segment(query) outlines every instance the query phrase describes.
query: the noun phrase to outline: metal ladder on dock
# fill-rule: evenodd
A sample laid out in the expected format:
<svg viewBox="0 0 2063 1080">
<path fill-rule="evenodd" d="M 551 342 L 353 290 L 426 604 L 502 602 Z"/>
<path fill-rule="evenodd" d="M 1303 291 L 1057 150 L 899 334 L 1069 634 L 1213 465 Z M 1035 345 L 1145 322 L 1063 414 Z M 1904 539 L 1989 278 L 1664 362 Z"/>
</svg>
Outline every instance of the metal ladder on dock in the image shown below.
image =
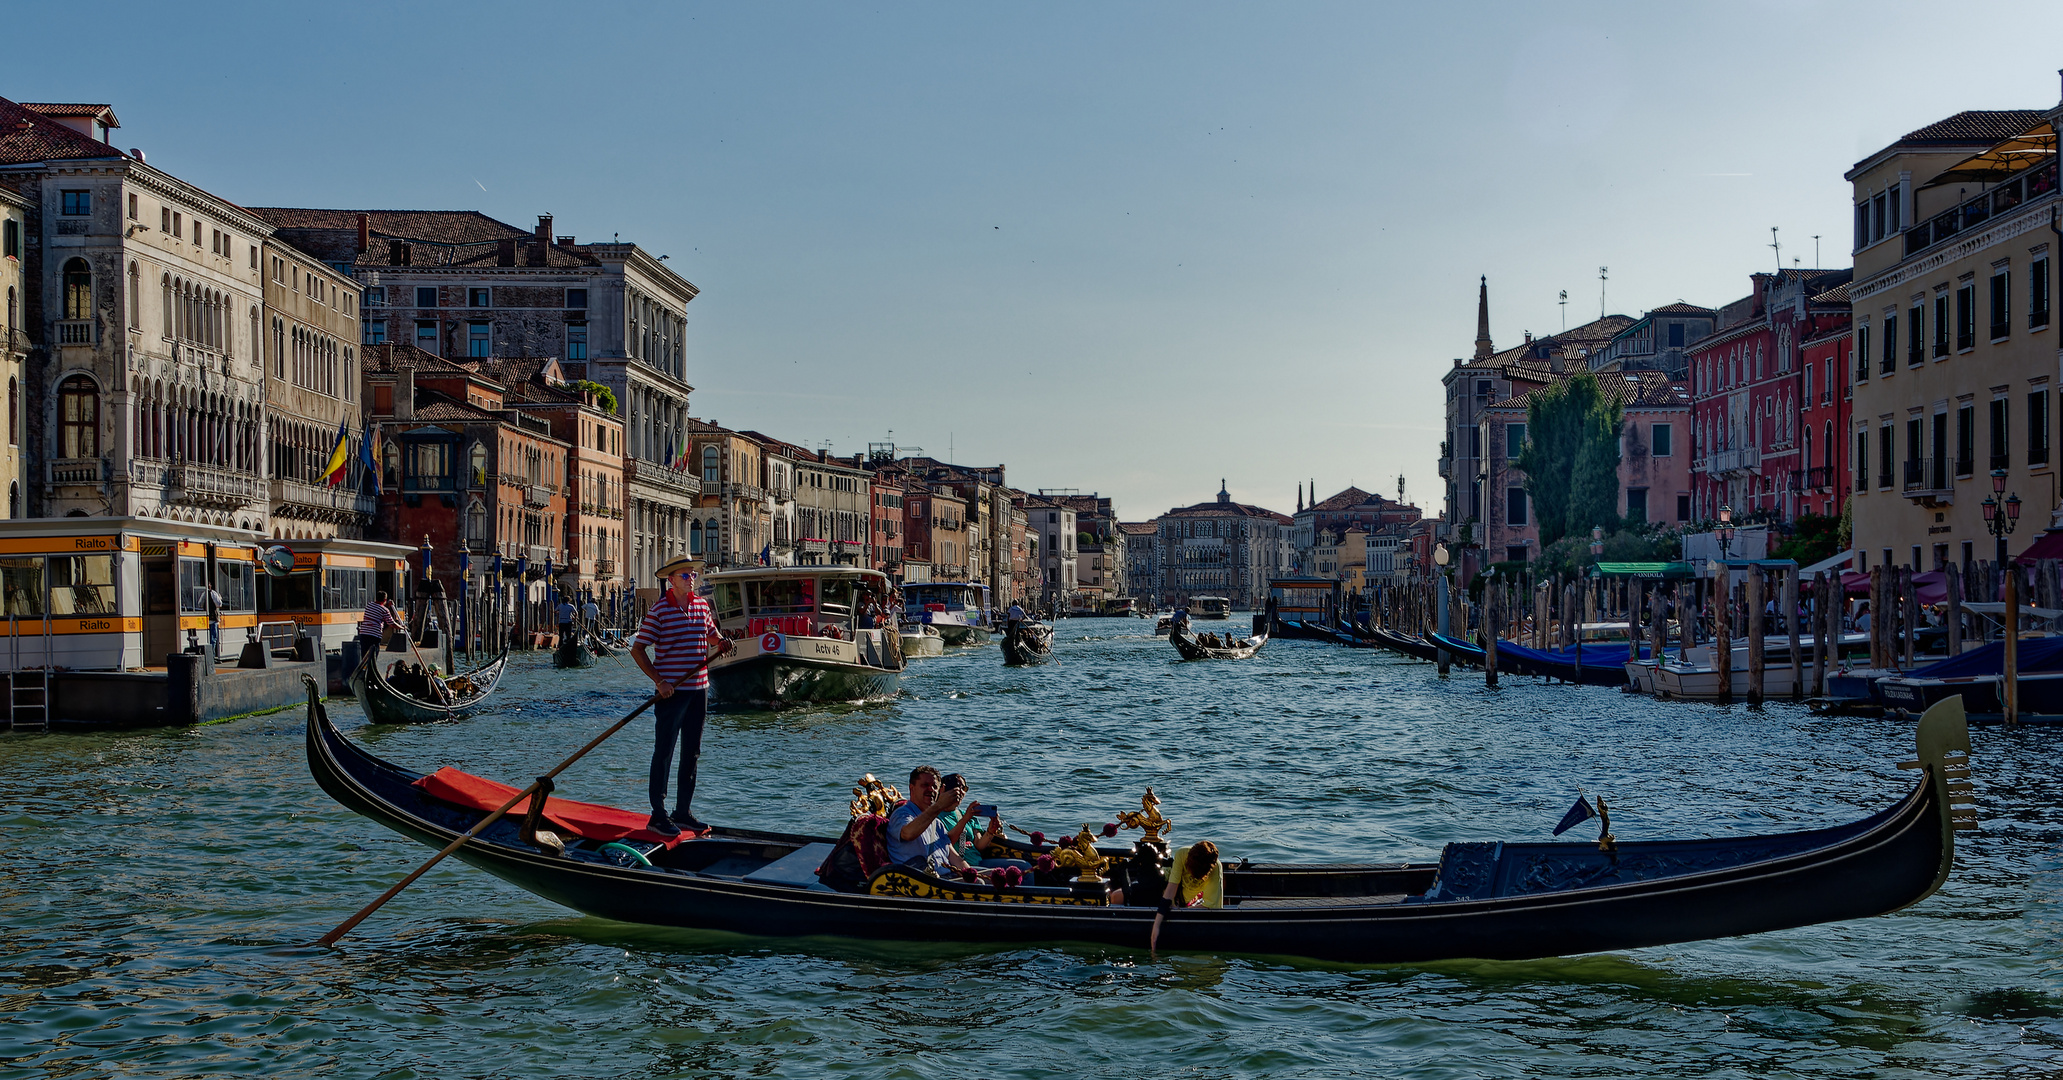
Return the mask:
<svg viewBox="0 0 2063 1080">
<path fill-rule="evenodd" d="M 31 729 L 48 733 L 50 724 L 50 665 L 52 638 L 49 618 L 41 619 L 44 666 L 25 669 L 20 665 L 19 650 L 20 640 L 18 615 L 9 614 L 8 622 L 11 657 L 8 679 L 7 721 L 10 732 Z"/>
</svg>

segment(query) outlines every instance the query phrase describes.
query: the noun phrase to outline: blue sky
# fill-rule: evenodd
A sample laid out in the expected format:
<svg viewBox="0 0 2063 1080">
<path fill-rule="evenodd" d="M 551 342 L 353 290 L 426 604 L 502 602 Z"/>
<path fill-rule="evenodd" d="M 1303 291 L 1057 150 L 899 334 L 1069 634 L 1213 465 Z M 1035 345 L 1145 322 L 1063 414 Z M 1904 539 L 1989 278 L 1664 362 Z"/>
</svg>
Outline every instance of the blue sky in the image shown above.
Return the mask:
<svg viewBox="0 0 2063 1080">
<path fill-rule="evenodd" d="M 1602 264 L 1610 311 L 1631 314 L 1679 299 L 1715 306 L 1744 294 L 1748 273 L 1773 266 L 1769 227 L 1780 227 L 1784 259 L 1847 266 L 1848 166 L 1902 133 L 1965 108 L 2047 108 L 2057 104 L 2063 7 L 1988 3 L 1979 20 L 1932 5 L 1749 2 L 1719 5 L 532 5 L 96 5 L 90 25 L 51 7 L 12 9 L 4 21 L 17 41 L 92 45 L 13 50 L 0 93 L 16 100 L 109 101 L 124 123 L 117 139 L 178 175 L 246 205 L 478 209 L 522 226 L 552 212 L 558 233 L 636 240 L 703 289 L 688 311 L 696 414 L 844 453 L 886 437 L 967 463 L 1007 462 L 1014 485 L 1102 491 L 1132 520 L 1213 496 L 1223 476 L 1236 498 L 1288 511 L 1305 477 L 1327 495 L 1351 482 L 1437 509 L 1442 370 L 1472 349 L 1477 275 L 1490 276 L 1493 333 L 1500 347 L 1561 326 L 1597 316 Z"/>
</svg>

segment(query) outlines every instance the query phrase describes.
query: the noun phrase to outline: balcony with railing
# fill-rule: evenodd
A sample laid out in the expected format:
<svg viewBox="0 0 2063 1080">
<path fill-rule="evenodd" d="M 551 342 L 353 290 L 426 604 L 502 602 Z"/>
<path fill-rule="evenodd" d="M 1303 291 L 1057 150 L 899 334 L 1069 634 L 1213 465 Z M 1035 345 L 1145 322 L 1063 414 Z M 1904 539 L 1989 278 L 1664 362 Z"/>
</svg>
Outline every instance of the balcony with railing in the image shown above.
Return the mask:
<svg viewBox="0 0 2063 1080">
<path fill-rule="evenodd" d="M 94 346 L 97 342 L 96 323 L 92 320 L 62 320 L 57 323 L 57 343 L 61 346 Z"/>
<path fill-rule="evenodd" d="M 725 497 L 753 501 L 763 501 L 766 497 L 766 493 L 763 489 L 756 485 L 737 483 L 722 484 L 722 493 Z"/>
<path fill-rule="evenodd" d="M 284 478 L 273 478 L 270 482 L 270 496 L 277 515 L 295 519 L 333 521 L 351 518 L 369 520 L 378 512 L 377 500 L 371 496 L 346 487 L 315 484 Z"/>
<path fill-rule="evenodd" d="M 174 501 L 188 504 L 231 508 L 262 500 L 268 493 L 261 490 L 261 481 L 256 477 L 245 473 L 182 461 L 168 469 L 170 487 L 178 489 Z"/>
<path fill-rule="evenodd" d="M 1807 468 L 1793 468 L 1790 473 L 1790 491 L 1795 494 L 1818 493 L 1833 487 L 1835 470 L 1827 465 Z"/>
<path fill-rule="evenodd" d="M 556 490 L 550 485 L 535 483 L 524 485 L 524 501 L 526 506 L 534 508 L 541 508 L 547 506 Z"/>
<path fill-rule="evenodd" d="M 1946 496 L 1952 495 L 1953 489 L 1948 467 L 1950 459 L 1935 457 L 1903 461 L 1901 491 L 1905 497 L 1930 504 L 1940 501 Z"/>
<path fill-rule="evenodd" d="M 107 477 L 107 467 L 102 458 L 56 459 L 48 462 L 49 482 L 56 484 L 99 484 Z"/>
<path fill-rule="evenodd" d="M 608 558 L 596 558 L 594 562 L 594 572 L 597 576 L 606 577 L 613 576 L 616 572 L 616 561 Z"/>
<path fill-rule="evenodd" d="M 678 493 L 691 496 L 700 494 L 702 489 L 701 482 L 695 474 L 659 463 L 636 458 L 630 458 L 625 461 L 625 482 L 640 482 L 672 489 Z"/>
<path fill-rule="evenodd" d="M 1991 218 L 2009 211 L 2023 204 L 2054 194 L 2057 188 L 2058 164 L 2053 160 L 2029 170 L 1925 221 L 1915 223 L 1904 232 L 1904 257 L 1911 257 L 1935 245 L 1948 241 Z"/>
<path fill-rule="evenodd" d="M 1758 446 L 1741 448 L 1718 450 L 1711 454 L 1709 472 L 1723 474 L 1758 470 L 1761 466 L 1761 450 Z"/>
</svg>

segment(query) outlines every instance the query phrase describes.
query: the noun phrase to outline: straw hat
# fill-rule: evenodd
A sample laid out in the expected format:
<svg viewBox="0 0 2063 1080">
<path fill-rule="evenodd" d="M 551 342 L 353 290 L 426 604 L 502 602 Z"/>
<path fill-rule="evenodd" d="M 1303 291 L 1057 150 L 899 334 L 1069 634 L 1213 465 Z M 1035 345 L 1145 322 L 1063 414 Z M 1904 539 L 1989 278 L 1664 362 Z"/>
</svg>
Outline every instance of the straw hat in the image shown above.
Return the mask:
<svg viewBox="0 0 2063 1080">
<path fill-rule="evenodd" d="M 657 569 L 656 576 L 662 581 L 669 579 L 673 574 L 683 571 L 700 571 L 705 565 L 705 560 L 695 556 L 682 556 L 669 561 Z"/>
</svg>

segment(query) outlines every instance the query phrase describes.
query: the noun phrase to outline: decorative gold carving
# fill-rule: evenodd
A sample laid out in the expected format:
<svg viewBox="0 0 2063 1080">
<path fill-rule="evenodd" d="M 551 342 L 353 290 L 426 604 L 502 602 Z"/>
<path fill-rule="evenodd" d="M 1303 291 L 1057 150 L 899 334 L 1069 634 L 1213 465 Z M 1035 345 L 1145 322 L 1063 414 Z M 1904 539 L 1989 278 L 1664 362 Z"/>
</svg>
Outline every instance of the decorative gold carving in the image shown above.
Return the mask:
<svg viewBox="0 0 2063 1080">
<path fill-rule="evenodd" d="M 861 780 L 853 789 L 854 798 L 849 807 L 850 815 L 855 818 L 870 816 L 886 816 L 904 797 L 895 786 L 882 783 L 872 773 L 864 775 Z"/>
<path fill-rule="evenodd" d="M 1078 870 L 1078 880 L 1084 883 L 1102 882 L 1099 871 L 1115 861 L 1097 853 L 1094 846 L 1095 835 L 1090 825 L 1085 824 L 1079 834 L 1060 843 L 1053 853 L 1055 867 Z"/>
<path fill-rule="evenodd" d="M 1609 811 L 1604 799 L 1601 795 L 1595 798 L 1596 808 L 1600 817 L 1600 833 L 1598 843 L 1599 850 L 1606 853 L 1616 852 L 1616 837 L 1611 831 Z"/>
<path fill-rule="evenodd" d="M 1080 906 L 1108 906 L 1104 898 L 1032 894 L 1012 889 L 968 884 L 963 887 L 937 879 L 892 869 L 876 876 L 868 886 L 869 895 L 908 898 L 1026 904 Z"/>
<path fill-rule="evenodd" d="M 1148 842 L 1158 842 L 1164 834 L 1172 832 L 1172 822 L 1162 816 L 1159 810 L 1161 803 L 1150 786 L 1141 799 L 1142 811 L 1129 811 L 1118 814 L 1118 821 L 1124 828 L 1136 828 L 1145 830 L 1142 840 Z"/>
</svg>

